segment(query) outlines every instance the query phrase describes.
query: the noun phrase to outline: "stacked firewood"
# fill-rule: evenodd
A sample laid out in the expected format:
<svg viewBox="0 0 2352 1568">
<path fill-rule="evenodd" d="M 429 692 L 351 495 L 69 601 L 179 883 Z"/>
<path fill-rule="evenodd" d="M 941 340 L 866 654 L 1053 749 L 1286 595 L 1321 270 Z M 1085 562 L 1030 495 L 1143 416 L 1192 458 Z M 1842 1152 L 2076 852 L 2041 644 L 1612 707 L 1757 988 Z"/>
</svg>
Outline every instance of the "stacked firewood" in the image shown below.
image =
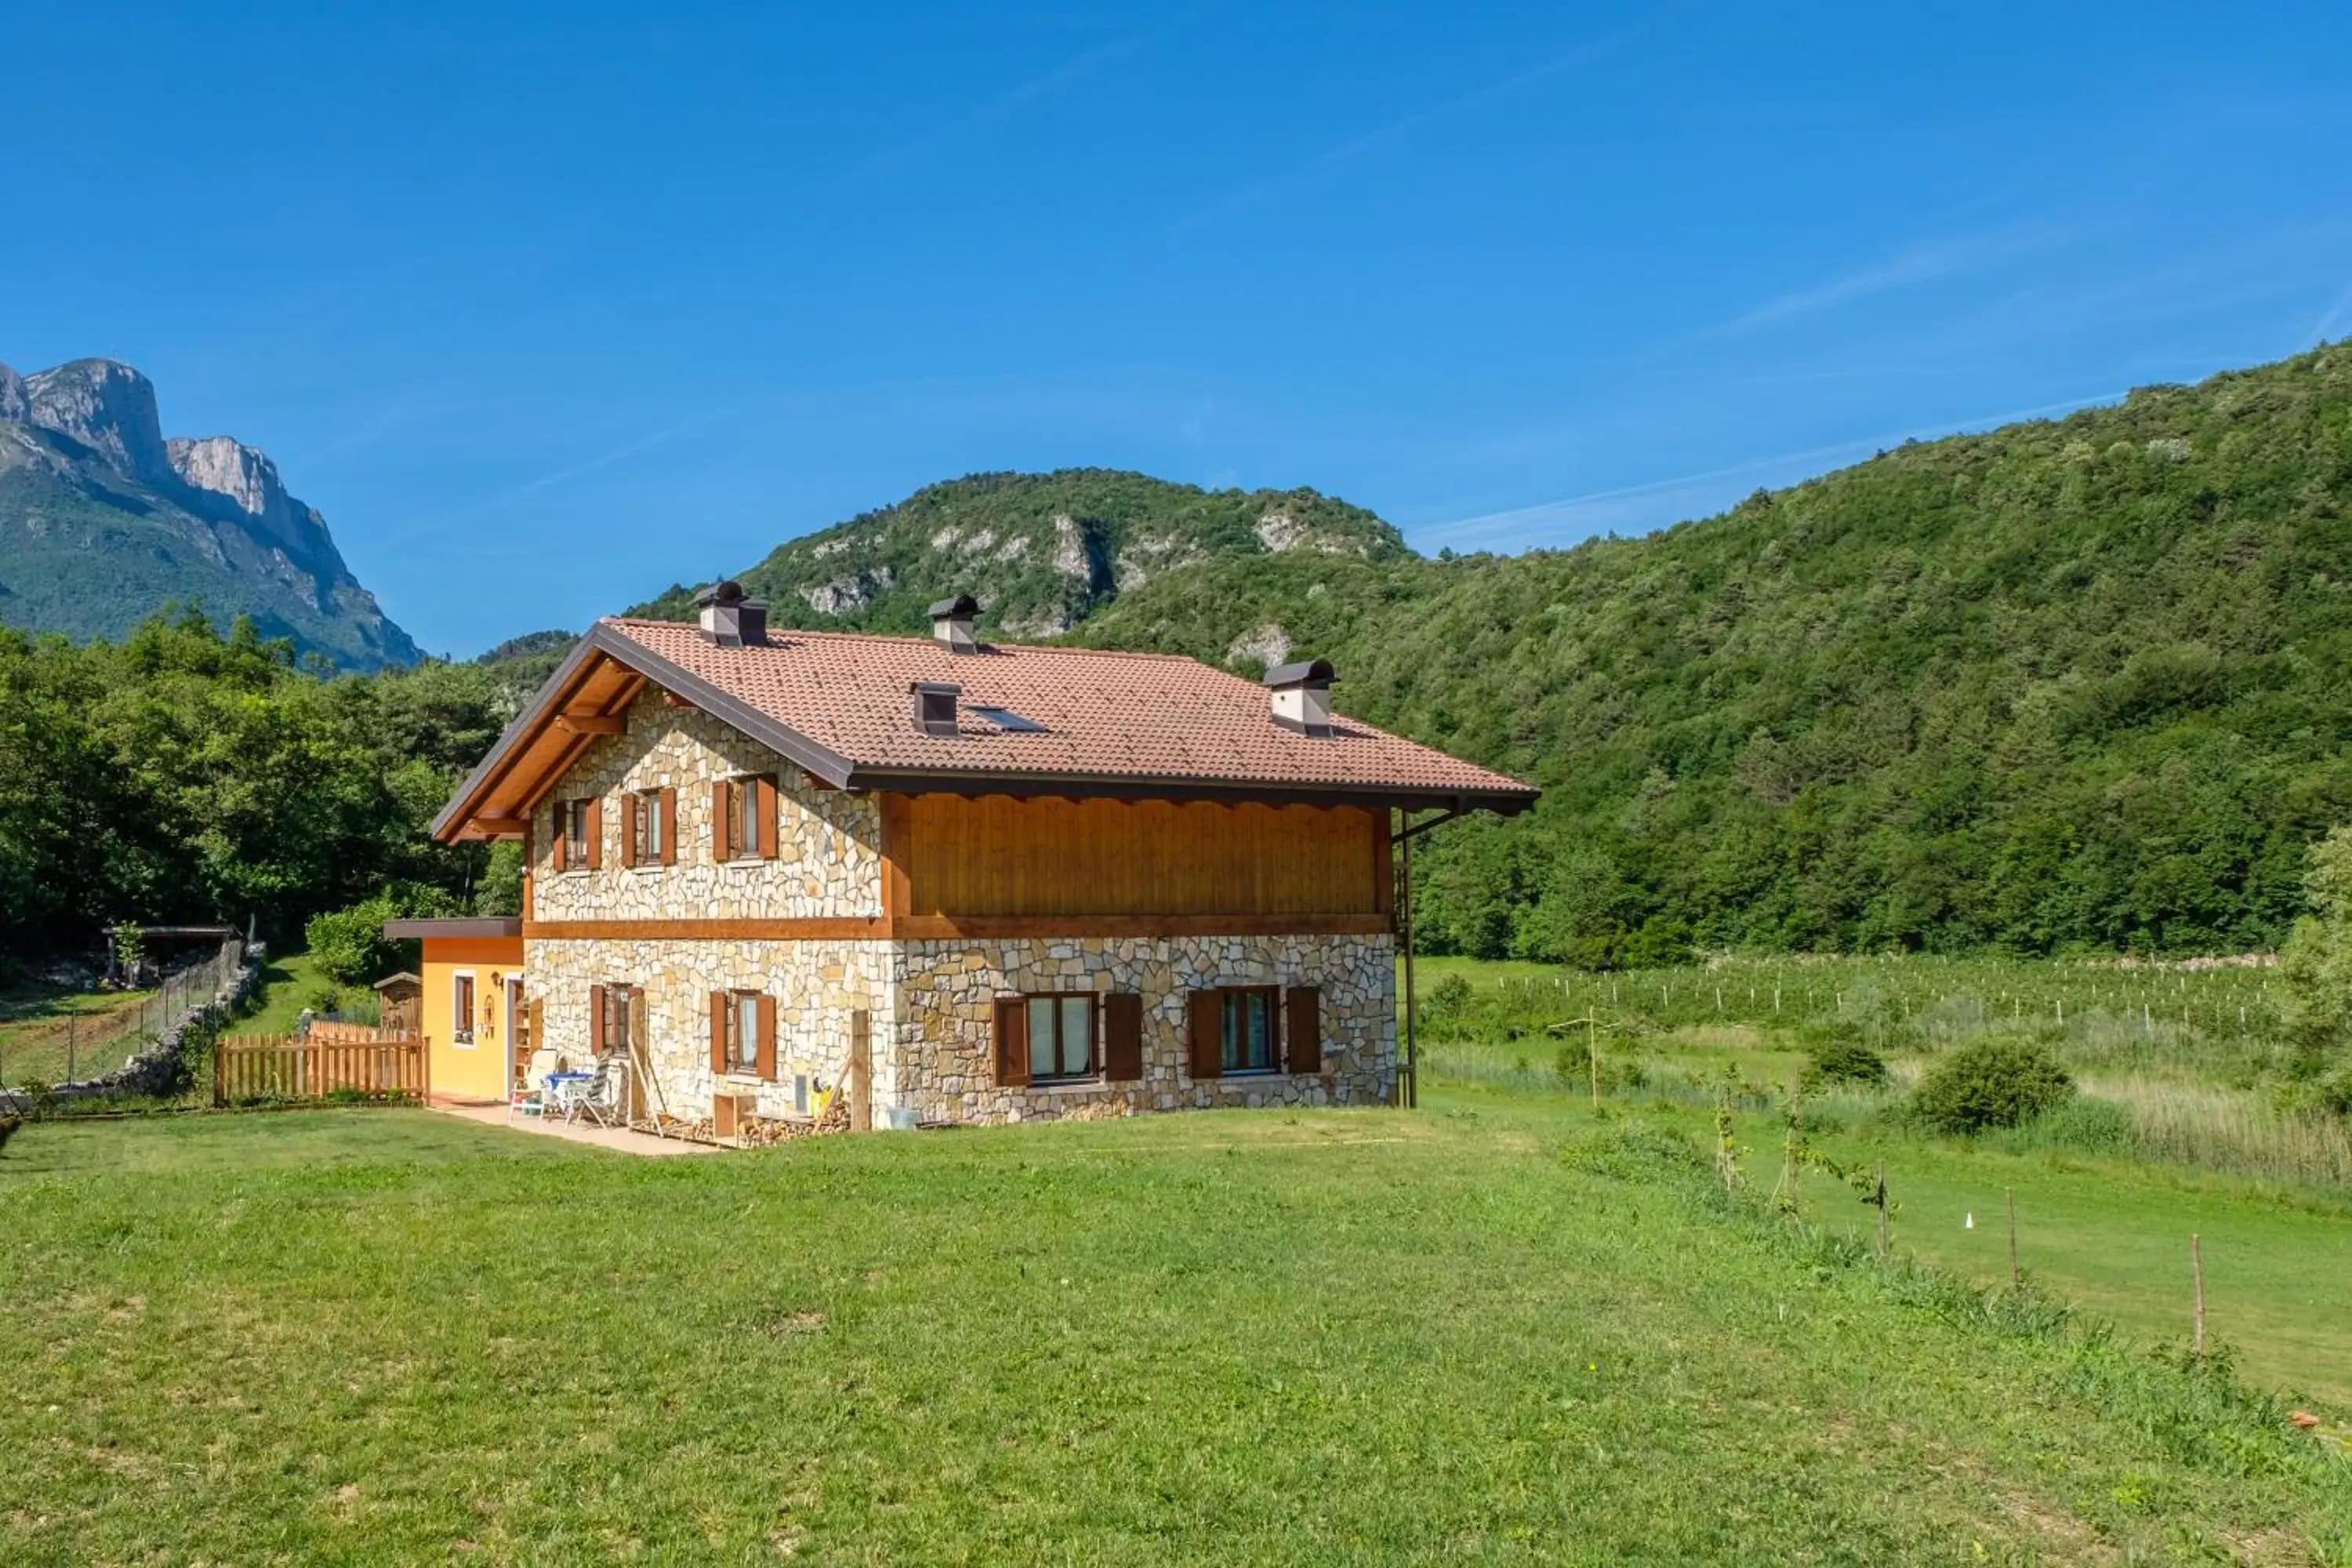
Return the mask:
<svg viewBox="0 0 2352 1568">
<path fill-rule="evenodd" d="M 835 1095 L 818 1117 L 806 1121 L 774 1118 L 746 1118 L 741 1125 L 738 1143 L 749 1147 L 765 1146 L 808 1137 L 849 1131 L 850 1123 L 846 1101 Z"/>
</svg>

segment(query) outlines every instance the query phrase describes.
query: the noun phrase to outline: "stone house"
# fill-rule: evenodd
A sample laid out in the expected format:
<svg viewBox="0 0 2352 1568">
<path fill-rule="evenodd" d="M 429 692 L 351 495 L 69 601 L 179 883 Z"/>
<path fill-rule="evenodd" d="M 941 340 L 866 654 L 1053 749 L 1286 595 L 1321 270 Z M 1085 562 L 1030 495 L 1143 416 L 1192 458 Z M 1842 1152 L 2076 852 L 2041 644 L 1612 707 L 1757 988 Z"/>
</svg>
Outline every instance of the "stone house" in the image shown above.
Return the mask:
<svg viewBox="0 0 2352 1568">
<path fill-rule="evenodd" d="M 1517 782 L 1331 713 L 1328 664 L 1284 665 L 1261 687 L 1185 658 L 977 641 L 968 597 L 940 603 L 932 638 L 765 629 L 763 607 L 725 583 L 703 596 L 700 626 L 623 618 L 596 624 L 509 727 L 433 825 L 440 840 L 520 839 L 526 850 L 520 977 L 530 1042 L 581 1061 L 619 1052 L 633 1064 L 640 1110 L 688 1119 L 802 1115 L 838 1087 L 858 1119 L 988 1123 L 1108 1109 L 1387 1102 L 1396 1086 L 1394 825 L 1416 812 L 1521 811 L 1537 793 Z"/>
</svg>

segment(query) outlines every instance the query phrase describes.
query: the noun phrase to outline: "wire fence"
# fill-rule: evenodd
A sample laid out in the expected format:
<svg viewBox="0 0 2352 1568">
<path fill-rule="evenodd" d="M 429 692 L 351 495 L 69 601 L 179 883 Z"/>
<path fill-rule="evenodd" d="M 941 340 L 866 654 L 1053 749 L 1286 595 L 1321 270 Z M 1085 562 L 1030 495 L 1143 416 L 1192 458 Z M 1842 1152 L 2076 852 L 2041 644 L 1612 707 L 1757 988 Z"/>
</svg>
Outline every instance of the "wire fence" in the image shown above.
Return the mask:
<svg viewBox="0 0 2352 1568">
<path fill-rule="evenodd" d="M 216 952 L 163 965 L 153 987 L 112 997 L 97 993 L 50 999 L 51 1014 L 0 1026 L 0 1089 L 80 1082 L 119 1070 L 232 984 L 245 963 L 245 942 L 233 935 L 221 942 Z"/>
</svg>

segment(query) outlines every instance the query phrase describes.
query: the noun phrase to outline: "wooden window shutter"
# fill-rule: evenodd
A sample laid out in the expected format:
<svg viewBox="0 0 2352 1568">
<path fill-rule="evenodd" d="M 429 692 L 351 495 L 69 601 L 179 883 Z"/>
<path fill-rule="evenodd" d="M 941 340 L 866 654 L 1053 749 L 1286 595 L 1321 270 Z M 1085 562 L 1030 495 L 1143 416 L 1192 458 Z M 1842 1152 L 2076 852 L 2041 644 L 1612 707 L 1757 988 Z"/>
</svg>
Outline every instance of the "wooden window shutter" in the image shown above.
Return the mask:
<svg viewBox="0 0 2352 1568">
<path fill-rule="evenodd" d="M 662 786 L 657 796 L 660 825 L 661 865 L 676 865 L 677 858 L 677 793 L 674 786 Z"/>
<path fill-rule="evenodd" d="M 1109 1081 L 1134 1081 L 1143 1079 L 1142 1041 L 1142 998 L 1137 994 L 1111 993 L 1102 998 L 1105 1077 Z"/>
<path fill-rule="evenodd" d="M 552 868 L 559 873 L 568 868 L 569 837 L 566 831 L 565 817 L 569 804 L 559 800 L 551 806 L 551 820 L 552 846 Z"/>
<path fill-rule="evenodd" d="M 602 1054 L 605 1047 L 606 1015 L 606 988 L 601 984 L 593 984 L 590 988 L 590 1043 L 592 1054 Z"/>
<path fill-rule="evenodd" d="M 714 860 L 722 863 L 731 858 L 730 829 L 730 783 L 725 780 L 717 780 L 712 783 L 712 841 Z"/>
<path fill-rule="evenodd" d="M 1319 1074 L 1322 1069 L 1322 1044 L 1318 986 L 1290 987 L 1286 995 L 1288 1071 L 1293 1074 Z"/>
<path fill-rule="evenodd" d="M 778 858 L 778 808 L 776 785 L 773 777 L 763 775 L 753 781 L 757 818 L 757 855 L 763 859 Z"/>
<path fill-rule="evenodd" d="M 641 862 L 642 799 L 635 795 L 625 792 L 618 796 L 621 811 L 623 830 L 620 838 L 620 863 L 625 867 L 634 867 Z"/>
<path fill-rule="evenodd" d="M 602 797 L 592 797 L 584 803 L 585 824 L 584 834 L 586 843 L 585 855 L 585 868 L 593 871 L 600 868 L 602 858 Z"/>
<path fill-rule="evenodd" d="M 776 1076 L 776 1001 L 772 994 L 762 993 L 757 997 L 756 1007 L 758 1035 L 756 1044 L 756 1075 L 763 1080 L 773 1080 Z"/>
<path fill-rule="evenodd" d="M 1191 1076 L 1199 1080 L 1222 1077 L 1222 992 L 1215 990 L 1198 990 L 1188 993 L 1188 1031 Z"/>
<path fill-rule="evenodd" d="M 727 1037 L 730 1011 L 730 997 L 726 991 L 713 991 L 709 994 L 710 1041 L 709 1046 L 709 1066 L 714 1075 L 727 1072 L 729 1056 Z"/>
<path fill-rule="evenodd" d="M 998 996 L 994 1002 L 994 1052 L 996 1081 L 1000 1086 L 1025 1086 L 1030 1081 L 1025 1000 L 1019 996 Z"/>
</svg>

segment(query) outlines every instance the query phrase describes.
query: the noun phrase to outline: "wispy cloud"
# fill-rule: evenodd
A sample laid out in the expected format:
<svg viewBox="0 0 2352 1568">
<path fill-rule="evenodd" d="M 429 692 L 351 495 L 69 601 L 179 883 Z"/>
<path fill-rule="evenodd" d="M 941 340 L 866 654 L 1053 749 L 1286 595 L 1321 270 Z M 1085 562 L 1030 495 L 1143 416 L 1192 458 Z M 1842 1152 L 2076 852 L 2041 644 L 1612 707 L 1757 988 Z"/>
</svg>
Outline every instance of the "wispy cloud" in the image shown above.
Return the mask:
<svg viewBox="0 0 2352 1568">
<path fill-rule="evenodd" d="M 691 426 L 684 424 L 661 429 L 580 462 L 524 481 L 499 491 L 473 505 L 446 513 L 383 541 L 381 547 L 411 543 L 506 507 L 529 497 L 636 458 L 664 444 Z"/>
<path fill-rule="evenodd" d="M 1171 227 L 1178 232 L 1230 215 L 1302 180 L 1352 161 L 1434 122 L 1494 103 L 1602 55 L 1675 7 L 1664 5 L 1531 67 L 1465 94 L 1372 128 L 1178 219 Z"/>
<path fill-rule="evenodd" d="M 1108 66 L 1140 49 L 1193 16 L 1197 11 L 1185 11 L 1172 16 L 1160 26 L 1127 35 L 1084 51 L 1001 92 L 970 110 L 907 142 L 869 156 L 851 168 L 850 175 L 860 178 L 884 174 L 919 160 L 921 156 L 1003 121 L 1028 105 L 1068 89 Z"/>
<path fill-rule="evenodd" d="M 1589 521 L 1601 509 L 1621 516 L 1628 510 L 1610 504 L 1710 488 L 1727 480 L 1787 470 L 1797 466 L 1826 462 L 1889 447 L 1920 433 L 1907 430 L 1777 454 L 1727 467 L 1679 475 L 1415 528 L 1410 531 L 1425 541 L 1452 545 L 1504 540 L 1538 543 L 1538 534 L 1557 532 L 1563 523 Z M 2018 421 L 2055 416 L 2123 397 L 2120 390 L 2038 406 L 1979 415 L 1936 425 L 1944 433 L 1990 427 Z"/>
<path fill-rule="evenodd" d="M 1711 328 L 1703 329 L 1685 341 L 1698 341 L 1757 331 L 1826 311 L 1853 301 L 1997 266 L 2056 244 L 2068 237 L 2068 230 L 2045 228 L 1967 236 L 1916 245 L 1882 261 L 1766 300 Z"/>
<path fill-rule="evenodd" d="M 2352 323 L 2352 284 L 2348 284 L 2315 322 L 2309 335 L 2312 342 L 2326 341 L 2340 327 Z"/>
</svg>

